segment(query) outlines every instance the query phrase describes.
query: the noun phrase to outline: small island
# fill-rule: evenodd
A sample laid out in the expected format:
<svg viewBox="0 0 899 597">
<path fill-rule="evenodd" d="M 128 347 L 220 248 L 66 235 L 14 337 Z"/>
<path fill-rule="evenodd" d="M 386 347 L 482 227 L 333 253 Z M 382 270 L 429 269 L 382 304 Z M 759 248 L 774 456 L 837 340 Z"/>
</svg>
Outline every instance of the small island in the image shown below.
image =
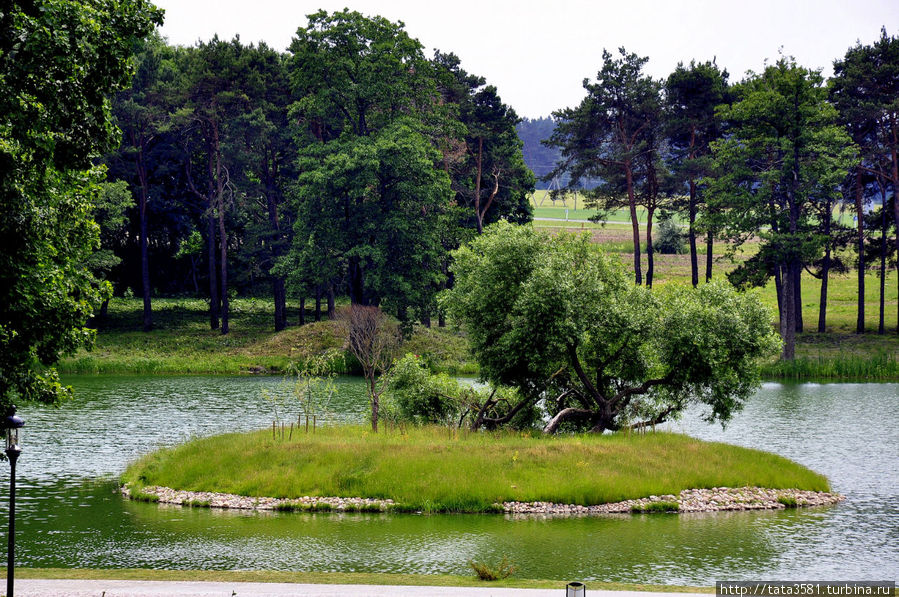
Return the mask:
<svg viewBox="0 0 899 597">
<path fill-rule="evenodd" d="M 685 512 L 771 509 L 832 504 L 843 498 L 831 492 L 826 478 L 794 462 L 771 453 L 662 432 L 549 436 L 510 432 L 467 432 L 433 426 L 385 428 L 375 435 L 363 427 L 338 426 L 285 436 L 270 430 L 208 437 L 152 453 L 132 464 L 123 476 L 125 494 L 134 499 L 191 506 L 292 511 L 496 513 L 570 515 L 652 512 Z"/>
</svg>

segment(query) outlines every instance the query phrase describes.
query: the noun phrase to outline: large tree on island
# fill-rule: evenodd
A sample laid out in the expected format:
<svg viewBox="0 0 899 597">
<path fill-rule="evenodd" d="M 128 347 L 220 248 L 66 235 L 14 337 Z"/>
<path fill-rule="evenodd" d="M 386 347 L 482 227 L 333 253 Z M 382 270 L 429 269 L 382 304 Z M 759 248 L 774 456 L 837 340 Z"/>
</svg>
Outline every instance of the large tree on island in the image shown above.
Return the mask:
<svg viewBox="0 0 899 597">
<path fill-rule="evenodd" d="M 588 94 L 579 106 L 553 112 L 558 123 L 547 144 L 561 149 L 562 161 L 548 177 L 570 174 L 569 187 L 574 187 L 582 180 L 591 178 L 608 179 L 621 179 L 630 214 L 633 235 L 635 280 L 636 284 L 642 284 L 639 224 L 636 209 L 638 203 L 635 177 L 640 158 L 647 150 L 653 128 L 659 125 L 661 112 L 660 83 L 641 73 L 647 59 L 619 48 L 620 58 L 614 59 L 610 52 L 603 51 L 603 65 L 594 84 L 584 78 L 583 85 Z"/>
<path fill-rule="evenodd" d="M 775 279 L 784 345 L 783 359 L 793 359 L 799 304 L 798 281 L 803 267 L 819 259 L 828 240 L 819 230 L 820 204 L 832 199 L 854 158 L 855 150 L 850 138 L 836 122 L 837 112 L 828 100 L 821 73 L 798 66 L 790 59 L 782 59 L 739 85 L 735 104 L 720 107 L 719 115 L 728 125 L 727 136 L 712 144 L 715 178 L 708 178 L 708 202 L 721 210 L 719 223 L 723 228 L 722 234 L 734 249 L 751 239 L 761 239 L 759 252 L 730 275 L 732 280 L 762 286 L 772 275 Z"/>
<path fill-rule="evenodd" d="M 780 344 L 772 328 L 770 315 L 753 293 L 741 293 L 722 283 L 710 283 L 695 289 L 670 283 L 654 291 L 629 283 L 621 265 L 595 248 L 586 236 L 548 236 L 530 227 L 499 222 L 453 254 L 456 286 L 440 296 L 442 305 L 465 328 L 484 381 L 516 388 L 522 400 L 486 423 L 497 425 L 509 422 L 519 412 L 542 400 L 550 418 L 543 431 L 550 433 L 563 429 L 600 431 L 642 427 L 666 421 L 694 401 L 708 406 L 707 420 L 727 421 L 759 385 L 757 360 L 776 353 Z"/>
<path fill-rule="evenodd" d="M 104 293 L 88 269 L 88 257 L 98 244 L 98 229 L 90 214 L 103 177 L 103 168 L 93 167 L 93 160 L 116 145 L 119 136 L 112 122 L 109 95 L 127 85 L 130 75 L 129 62 L 135 44 L 161 22 L 162 13 L 145 0 L 109 0 L 75 1 L 46 0 L 34 2 L 5 2 L 0 13 L 0 213 L 0 365 L 0 408 L 18 399 L 54 402 L 71 393 L 61 385 L 53 367 L 60 357 L 90 343 L 93 334 L 83 326 Z"/>
</svg>

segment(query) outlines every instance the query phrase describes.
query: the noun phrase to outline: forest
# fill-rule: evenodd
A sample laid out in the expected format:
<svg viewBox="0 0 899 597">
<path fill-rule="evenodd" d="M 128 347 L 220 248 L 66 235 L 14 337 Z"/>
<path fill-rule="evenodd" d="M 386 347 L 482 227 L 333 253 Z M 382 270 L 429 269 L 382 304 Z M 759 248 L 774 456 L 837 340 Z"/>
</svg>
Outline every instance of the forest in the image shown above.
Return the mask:
<svg viewBox="0 0 899 597">
<path fill-rule="evenodd" d="M 347 11 L 311 14 L 286 51 L 214 38 L 191 47 L 172 46 L 155 34 L 137 44 L 132 85 L 111 98 L 114 123 L 122 130 L 120 146 L 99 158 L 108 175 L 93 215 L 100 227 L 101 248 L 88 259 L 93 275 L 110 283 L 116 295 L 143 296 L 143 330 L 153 329 L 153 296 L 204 296 L 209 302 L 209 327 L 229 333 L 229 300 L 236 296 L 274 297 L 274 330 L 288 326 L 287 296 L 301 301 L 295 322 L 305 322 L 307 300 L 318 316 L 334 317 L 336 297 L 348 297 L 353 304 L 379 306 L 402 321 L 446 322 L 435 296 L 453 283 L 450 253 L 499 219 L 521 224 L 532 219 L 531 192 L 556 180 L 555 194 L 579 188 L 599 219 L 612 210 L 627 210 L 632 226 L 634 283 L 653 286 L 654 226 L 674 218 L 683 224 L 690 251 L 692 285 L 711 279 L 716 242 L 731 256 L 750 242 L 758 249 L 727 275 L 738 288 L 776 284 L 785 360 L 793 357 L 796 331 L 802 331 L 801 276 L 804 271 L 822 280 L 819 331 L 826 328 L 827 280 L 835 273 L 858 272 L 858 333 L 864 333 L 864 272 L 876 267 L 882 278 L 895 261 L 899 212 L 892 198 L 899 180 L 899 40 L 885 31 L 873 45 L 856 45 L 835 61 L 831 80 L 785 56 L 732 84 L 729 73 L 713 62 L 681 64 L 663 81 L 643 73 L 648 58 L 624 50 L 604 53 L 595 78 L 584 82 L 585 100 L 542 119 L 520 119 L 484 78 L 466 71 L 455 54 L 436 51 L 430 59 L 399 23 Z M 856 214 L 852 228 L 840 223 L 840 209 Z M 95 321 L 101 328 L 108 296 Z M 637 208 L 648 214 L 640 224 Z"/>
<path fill-rule="evenodd" d="M 899 39 L 883 29 L 875 43 L 849 47 L 829 79 L 785 56 L 736 82 L 715 62 L 681 64 L 663 80 L 644 73 L 648 58 L 621 49 L 604 53 L 579 105 L 559 109 L 546 119 L 522 120 L 484 77 L 468 72 L 452 52 L 435 51 L 431 57 L 401 23 L 348 10 L 310 14 L 286 50 L 216 38 L 187 47 L 169 45 L 157 32 L 164 13 L 145 0 L 121 4 L 64 2 L 15 4 L 0 16 L 0 355 L 0 394 L 7 403 L 17 396 L 51 402 L 66 394 L 53 365 L 89 345 L 106 324 L 112 296 L 142 298 L 140 330 L 154 330 L 154 299 L 191 298 L 206 301 L 209 328 L 231 339 L 232 299 L 258 297 L 273 303 L 271 330 L 337 316 L 337 301 L 380 308 L 410 330 L 412 323 L 446 325 L 447 315 L 437 296 L 457 283 L 452 255 L 502 222 L 519 225 L 533 219 L 531 196 L 540 177 L 559 196 L 579 188 L 597 220 L 614 211 L 630 219 L 626 250 L 639 300 L 668 302 L 663 288 L 650 299 L 655 273 L 655 228 L 687 230 L 692 286 L 712 277 L 712 264 L 737 288 L 775 286 L 784 363 L 794 361 L 796 333 L 803 330 L 802 276 L 821 279 L 818 331 L 826 331 L 829 280 L 857 271 L 857 333 L 865 333 L 865 273 L 880 272 L 880 334 L 884 334 L 886 272 L 895 266 L 899 205 L 893 200 L 899 179 Z M 603 270 L 591 253 L 579 275 Z M 565 264 L 566 250 L 548 249 L 547 259 Z M 457 313 L 477 319 L 479 310 L 456 303 Z M 851 226 L 836 215 L 848 210 L 857 216 Z M 523 260 L 540 270 L 550 261 Z M 585 384 L 584 395 L 604 392 Z"/>
</svg>

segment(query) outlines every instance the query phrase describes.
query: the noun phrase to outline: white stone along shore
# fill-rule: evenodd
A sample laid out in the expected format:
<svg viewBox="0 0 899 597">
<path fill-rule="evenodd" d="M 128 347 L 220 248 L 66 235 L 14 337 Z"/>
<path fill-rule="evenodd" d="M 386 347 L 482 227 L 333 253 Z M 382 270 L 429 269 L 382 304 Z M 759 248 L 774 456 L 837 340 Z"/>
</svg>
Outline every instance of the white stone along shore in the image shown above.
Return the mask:
<svg viewBox="0 0 899 597">
<path fill-rule="evenodd" d="M 626 513 L 647 511 L 698 512 L 761 510 L 783 509 L 789 507 L 810 507 L 834 504 L 846 499 L 840 494 L 789 489 L 767 489 L 755 487 L 730 488 L 682 490 L 678 496 L 667 495 L 589 506 L 543 502 L 503 502 L 502 509 L 505 513 L 543 515 L 592 515 Z M 183 491 L 157 486 L 144 487 L 134 496 L 126 486 L 121 489 L 125 496 L 134 499 L 151 499 L 160 503 L 228 509 L 253 510 L 275 510 L 280 509 L 350 511 L 388 511 L 394 507 L 394 500 L 330 497 L 304 497 L 296 499 L 286 499 L 263 497 L 250 497 L 223 493 Z"/>
</svg>

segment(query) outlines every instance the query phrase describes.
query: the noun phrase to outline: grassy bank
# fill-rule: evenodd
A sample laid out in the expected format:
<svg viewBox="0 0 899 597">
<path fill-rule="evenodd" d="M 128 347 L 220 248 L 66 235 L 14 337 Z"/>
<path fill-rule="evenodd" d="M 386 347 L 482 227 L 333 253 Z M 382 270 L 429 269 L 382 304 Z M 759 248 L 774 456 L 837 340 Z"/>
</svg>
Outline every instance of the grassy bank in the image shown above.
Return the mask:
<svg viewBox="0 0 899 597">
<path fill-rule="evenodd" d="M 366 585 L 474 587 L 548 589 L 563 589 L 566 583 L 558 580 L 522 579 L 512 577 L 487 583 L 471 577 L 448 575 L 322 572 L 268 571 L 159 570 L 151 569 L 75 569 L 53 568 L 16 568 L 15 575 L 17 579 L 125 580 L 162 581 L 239 582 Z M 595 582 L 591 581 L 588 586 L 592 590 L 714 593 L 714 587 L 691 587 L 685 586 Z M 0 573 L 0 578 L 5 578 L 5 567 Z"/>
<path fill-rule="evenodd" d="M 153 299 L 154 330 L 141 332 L 142 301 L 136 298 L 115 298 L 110 304 L 107 319 L 100 324 L 94 350 L 80 352 L 60 363 L 59 370 L 64 374 L 237 374 L 280 373 L 290 364 L 330 350 L 337 350 L 341 354 L 332 361 L 335 372 L 356 373 L 357 362 L 342 350 L 344 342 L 333 322 L 325 320 L 301 326 L 293 325 L 280 332 L 273 332 L 273 302 L 265 299 L 239 298 L 231 300 L 231 331 L 225 336 L 209 327 L 206 301 L 196 299 Z M 423 356 L 436 370 L 458 375 L 475 373 L 476 368 L 469 355 L 466 339 L 457 332 L 444 328 L 417 326 L 404 349 Z M 295 324 L 298 319 L 298 305 L 288 304 L 289 319 Z M 307 310 L 307 321 L 311 321 L 315 314 Z"/>
<path fill-rule="evenodd" d="M 270 430 L 200 439 L 147 455 L 129 467 L 122 479 L 133 486 L 158 485 L 190 491 L 208 491 L 283 498 L 310 496 L 362 497 L 393 500 L 405 508 L 434 512 L 493 512 L 493 504 L 505 501 L 544 501 L 590 505 L 664 494 L 678 494 L 682 489 L 751 486 L 828 491 L 826 478 L 775 454 L 665 433 L 533 437 L 517 434 L 453 433 L 443 428 L 410 428 L 373 434 L 360 427 L 331 427 L 312 434 L 297 434 L 291 439 L 273 439 Z"/>
</svg>

